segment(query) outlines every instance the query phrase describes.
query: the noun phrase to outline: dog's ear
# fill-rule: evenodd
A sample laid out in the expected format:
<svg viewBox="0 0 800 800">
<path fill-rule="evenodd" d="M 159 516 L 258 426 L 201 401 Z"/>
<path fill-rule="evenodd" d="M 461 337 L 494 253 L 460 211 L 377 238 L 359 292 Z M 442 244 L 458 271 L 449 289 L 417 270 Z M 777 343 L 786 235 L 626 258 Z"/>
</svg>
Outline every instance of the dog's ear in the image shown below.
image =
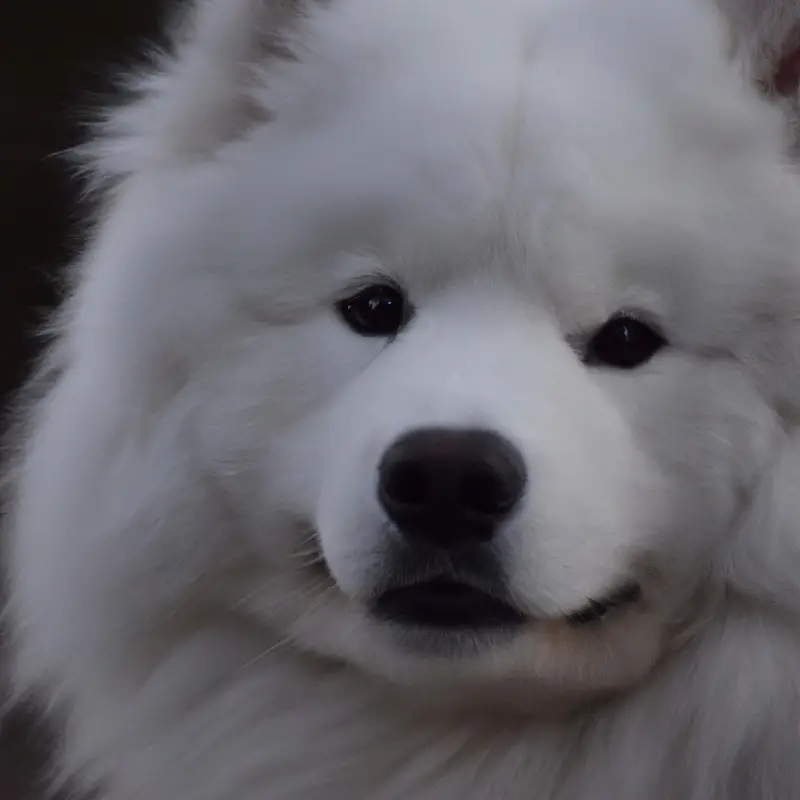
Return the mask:
<svg viewBox="0 0 800 800">
<path fill-rule="evenodd" d="M 123 103 L 103 116 L 87 145 L 78 149 L 76 155 L 91 181 L 101 186 L 140 171 L 208 157 L 221 145 L 238 137 L 268 116 L 268 111 L 260 107 L 252 90 L 258 66 L 271 58 L 289 57 L 282 43 L 282 36 L 305 9 L 306 0 L 189 0 L 171 27 L 170 46 L 152 55 L 152 69 L 143 72 L 139 67 L 128 81 L 122 75 Z"/>
<path fill-rule="evenodd" d="M 730 33 L 731 54 L 742 66 L 747 77 L 766 95 L 774 100 L 787 119 L 790 131 L 793 157 L 800 156 L 800 4 L 795 0 L 714 0 L 726 19 Z"/>
<path fill-rule="evenodd" d="M 794 0 L 714 0 L 730 25 L 732 52 L 742 59 L 750 75 L 766 92 L 784 96 L 796 93 L 800 84 L 800 5 Z"/>
</svg>

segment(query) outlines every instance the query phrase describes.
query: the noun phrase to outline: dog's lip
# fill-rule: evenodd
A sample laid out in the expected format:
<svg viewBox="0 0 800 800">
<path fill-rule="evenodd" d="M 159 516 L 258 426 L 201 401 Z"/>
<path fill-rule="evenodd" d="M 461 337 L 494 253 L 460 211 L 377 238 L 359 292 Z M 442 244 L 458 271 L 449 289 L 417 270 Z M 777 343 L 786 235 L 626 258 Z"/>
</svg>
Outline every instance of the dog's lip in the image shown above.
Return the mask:
<svg viewBox="0 0 800 800">
<path fill-rule="evenodd" d="M 435 578 L 383 591 L 373 603 L 372 612 L 375 616 L 387 621 L 412 626 L 445 629 L 473 629 L 507 627 L 520 624 L 526 621 L 526 616 L 508 602 L 467 583 L 445 578 Z"/>
<path fill-rule="evenodd" d="M 591 599 L 579 609 L 566 615 L 566 620 L 571 624 L 576 626 L 599 622 L 612 612 L 631 605 L 639 601 L 642 595 L 642 590 L 639 583 L 632 581 L 626 581 L 600 599 Z"/>
</svg>

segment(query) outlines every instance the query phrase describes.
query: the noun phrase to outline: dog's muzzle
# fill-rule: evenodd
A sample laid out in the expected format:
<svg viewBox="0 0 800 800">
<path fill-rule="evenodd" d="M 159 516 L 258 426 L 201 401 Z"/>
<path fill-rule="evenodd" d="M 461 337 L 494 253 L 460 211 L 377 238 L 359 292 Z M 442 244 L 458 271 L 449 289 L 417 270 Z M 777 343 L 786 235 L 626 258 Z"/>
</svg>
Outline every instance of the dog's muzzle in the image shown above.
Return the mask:
<svg viewBox="0 0 800 800">
<path fill-rule="evenodd" d="M 524 622 L 525 616 L 508 601 L 491 542 L 522 499 L 528 481 L 524 459 L 515 447 L 498 434 L 487 430 L 431 428 L 415 430 L 397 440 L 386 452 L 379 467 L 378 500 L 402 542 L 389 567 L 390 578 L 372 606 L 373 615 L 399 624 L 441 629 L 506 627 Z"/>
</svg>

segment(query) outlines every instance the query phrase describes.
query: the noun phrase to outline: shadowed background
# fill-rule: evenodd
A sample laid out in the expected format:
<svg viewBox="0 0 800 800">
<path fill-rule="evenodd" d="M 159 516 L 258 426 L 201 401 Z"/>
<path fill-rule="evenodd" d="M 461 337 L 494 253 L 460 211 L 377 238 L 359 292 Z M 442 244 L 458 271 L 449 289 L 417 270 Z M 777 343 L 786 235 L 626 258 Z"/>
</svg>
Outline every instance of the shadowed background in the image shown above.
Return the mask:
<svg viewBox="0 0 800 800">
<path fill-rule="evenodd" d="M 110 87 L 109 76 L 143 51 L 142 42 L 153 38 L 171 0 L 1 0 L 0 5 L 0 213 L 0 402 L 5 412 L 12 395 L 25 376 L 37 351 L 35 331 L 58 298 L 58 276 L 80 242 L 78 189 L 62 159 L 53 156 L 77 142 L 81 134 L 79 122 L 86 112 Z M 0 800 L 38 800 L 42 795 L 36 790 L 38 767 L 46 750 L 43 733 L 19 712 L 0 721 Z"/>
</svg>

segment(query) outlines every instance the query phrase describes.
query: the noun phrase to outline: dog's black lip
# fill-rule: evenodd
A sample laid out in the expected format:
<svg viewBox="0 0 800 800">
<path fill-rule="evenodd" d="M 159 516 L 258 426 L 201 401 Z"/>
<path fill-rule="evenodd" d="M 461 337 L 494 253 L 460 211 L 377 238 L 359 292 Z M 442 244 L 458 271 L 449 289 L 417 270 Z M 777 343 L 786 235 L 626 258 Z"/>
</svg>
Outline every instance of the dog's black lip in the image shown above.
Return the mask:
<svg viewBox="0 0 800 800">
<path fill-rule="evenodd" d="M 574 626 L 599 622 L 612 611 L 637 602 L 641 597 L 642 593 L 641 586 L 634 582 L 626 582 L 600 600 L 589 600 L 587 604 L 577 611 L 571 613 L 566 616 L 567 621 Z"/>
<path fill-rule="evenodd" d="M 526 616 L 507 602 L 466 583 L 444 578 L 437 578 L 400 587 L 388 589 L 379 596 L 373 606 L 373 614 L 382 619 L 400 624 L 443 629 L 471 629 L 507 627 L 524 623 Z"/>
</svg>

